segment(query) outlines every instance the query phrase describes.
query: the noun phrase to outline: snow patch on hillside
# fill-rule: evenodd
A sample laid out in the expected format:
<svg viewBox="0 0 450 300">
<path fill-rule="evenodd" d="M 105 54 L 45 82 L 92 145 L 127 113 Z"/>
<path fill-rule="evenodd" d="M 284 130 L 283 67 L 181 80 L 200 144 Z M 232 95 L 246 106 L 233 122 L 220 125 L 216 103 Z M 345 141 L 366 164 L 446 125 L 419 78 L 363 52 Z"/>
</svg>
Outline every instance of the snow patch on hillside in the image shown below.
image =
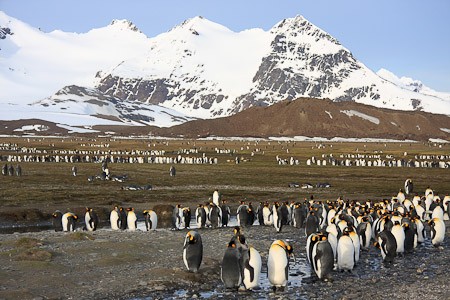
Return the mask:
<svg viewBox="0 0 450 300">
<path fill-rule="evenodd" d="M 371 122 L 377 125 L 381 124 L 380 123 L 380 121 L 378 118 L 370 116 L 366 114 L 353 110 L 340 110 L 340 112 L 345 114 L 350 117 L 355 116 L 359 117 L 363 119 Z"/>
</svg>

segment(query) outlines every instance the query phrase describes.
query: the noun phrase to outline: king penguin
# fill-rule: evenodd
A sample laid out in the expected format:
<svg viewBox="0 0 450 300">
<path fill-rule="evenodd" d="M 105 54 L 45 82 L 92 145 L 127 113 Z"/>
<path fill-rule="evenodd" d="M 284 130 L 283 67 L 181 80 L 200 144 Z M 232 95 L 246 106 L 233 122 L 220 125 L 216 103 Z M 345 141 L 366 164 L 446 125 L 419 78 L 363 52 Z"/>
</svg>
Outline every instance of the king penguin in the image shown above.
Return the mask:
<svg viewBox="0 0 450 300">
<path fill-rule="evenodd" d="M 404 250 L 406 253 L 410 253 L 413 251 L 417 244 L 417 236 L 415 230 L 413 230 L 413 229 L 409 223 L 406 222 L 402 224 L 402 226 L 404 230 L 405 235 L 404 246 Z"/>
<path fill-rule="evenodd" d="M 70 212 L 66 213 L 62 216 L 62 223 L 63 231 L 75 231 L 76 224 L 76 220 L 78 219 L 77 215 L 74 214 Z"/>
<path fill-rule="evenodd" d="M 94 212 L 92 208 L 90 208 L 86 207 L 85 220 L 85 222 L 86 230 L 90 231 L 94 231 L 97 229 L 99 221 L 98 215 Z"/>
<path fill-rule="evenodd" d="M 355 262 L 355 247 L 352 239 L 350 236 L 350 231 L 347 227 L 343 232 L 342 236 L 339 238 L 337 246 L 337 266 L 339 270 L 346 271 L 344 270 L 350 271 L 354 268 Z"/>
<path fill-rule="evenodd" d="M 120 207 L 119 210 L 119 215 L 120 229 L 122 230 L 126 230 L 127 228 L 127 211 L 122 207 Z"/>
<path fill-rule="evenodd" d="M 196 219 L 197 227 L 200 228 L 204 228 L 206 225 L 206 212 L 203 206 L 203 204 L 199 204 L 196 210 Z"/>
<path fill-rule="evenodd" d="M 394 224 L 394 225 L 391 230 L 391 231 L 395 238 L 397 244 L 397 248 L 396 252 L 399 254 L 403 254 L 404 253 L 405 233 L 403 228 L 400 224 L 400 222 L 396 221 Z"/>
<path fill-rule="evenodd" d="M 446 227 L 445 229 L 445 224 L 443 220 L 438 218 L 435 218 L 431 220 L 427 223 L 430 225 L 431 231 L 431 239 L 433 246 L 438 247 L 443 241 L 445 237 Z"/>
<path fill-rule="evenodd" d="M 137 217 L 134 211 L 134 208 L 131 207 L 127 209 L 127 227 L 129 231 L 135 231 L 137 228 Z"/>
<path fill-rule="evenodd" d="M 321 234 L 321 235 L 316 236 L 320 239 L 314 244 L 311 255 L 312 265 L 315 272 L 319 279 L 324 280 L 328 279 L 334 267 L 334 257 L 333 250 L 330 244 L 327 239 L 326 235 Z"/>
<path fill-rule="evenodd" d="M 246 289 L 251 290 L 259 286 L 259 281 L 262 265 L 262 261 L 261 256 L 257 250 L 252 246 L 248 246 L 246 258 L 242 261 L 244 262 L 243 269 L 244 267 L 243 276 L 243 283 Z M 243 247 L 243 248 L 245 252 L 245 247 Z"/>
<path fill-rule="evenodd" d="M 201 237 L 199 233 L 191 230 L 186 235 L 183 248 L 183 259 L 186 267 L 188 271 L 196 273 L 199 269 L 202 261 L 203 253 L 203 248 L 202 241 Z"/>
<path fill-rule="evenodd" d="M 120 223 L 119 210 L 119 209 L 116 205 L 110 213 L 110 219 L 111 229 L 114 230 L 119 230 Z"/>
<path fill-rule="evenodd" d="M 158 220 L 156 212 L 152 210 L 144 210 L 143 213 L 145 222 L 146 230 L 148 231 L 152 230 L 156 230 Z"/>
<path fill-rule="evenodd" d="M 263 221 L 264 219 L 263 225 L 269 226 L 273 225 L 273 215 L 271 209 L 270 210 L 269 205 L 267 202 L 264 204 L 263 211 Z"/>
<path fill-rule="evenodd" d="M 62 215 L 61 211 L 57 210 L 52 214 L 53 220 L 52 222 L 55 232 L 62 231 L 63 231 L 62 218 L 63 215 Z"/>
<path fill-rule="evenodd" d="M 394 259 L 397 255 L 397 244 L 396 240 L 394 236 L 389 230 L 386 229 L 377 234 L 377 240 L 374 245 L 380 249 L 383 260 L 386 263 L 392 263 Z"/>
<path fill-rule="evenodd" d="M 280 207 L 278 203 L 274 203 L 272 211 L 273 215 L 273 224 L 276 230 L 276 232 L 281 232 L 283 224 L 282 221 L 282 216 Z"/>
<path fill-rule="evenodd" d="M 241 258 L 240 252 L 236 244 L 236 239 L 234 236 L 231 241 L 228 243 L 227 248 L 224 255 L 221 266 L 221 279 L 224 284 L 225 288 L 232 289 L 238 289 L 242 282 L 242 270 L 240 262 Z"/>
<path fill-rule="evenodd" d="M 270 247 L 267 265 L 268 271 L 268 277 L 271 284 L 274 290 L 278 288 L 285 288 L 288 282 L 289 260 L 289 256 L 292 254 L 293 250 L 292 246 L 287 242 L 283 240 L 275 240 Z"/>
</svg>

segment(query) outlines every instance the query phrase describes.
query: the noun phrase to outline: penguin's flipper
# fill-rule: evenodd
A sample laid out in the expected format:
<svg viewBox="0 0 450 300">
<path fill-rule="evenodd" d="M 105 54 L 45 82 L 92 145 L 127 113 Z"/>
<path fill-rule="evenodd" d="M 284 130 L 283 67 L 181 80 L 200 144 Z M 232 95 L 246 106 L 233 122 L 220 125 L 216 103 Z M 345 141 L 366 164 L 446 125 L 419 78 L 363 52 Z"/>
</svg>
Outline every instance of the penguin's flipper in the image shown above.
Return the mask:
<svg viewBox="0 0 450 300">
<path fill-rule="evenodd" d="M 316 254 L 314 258 L 312 258 L 313 267 L 314 271 L 318 272 L 315 270 L 317 270 L 318 262 L 321 258 L 322 256 L 322 252 L 321 250 L 316 248 L 317 250 L 316 249 Z"/>
</svg>

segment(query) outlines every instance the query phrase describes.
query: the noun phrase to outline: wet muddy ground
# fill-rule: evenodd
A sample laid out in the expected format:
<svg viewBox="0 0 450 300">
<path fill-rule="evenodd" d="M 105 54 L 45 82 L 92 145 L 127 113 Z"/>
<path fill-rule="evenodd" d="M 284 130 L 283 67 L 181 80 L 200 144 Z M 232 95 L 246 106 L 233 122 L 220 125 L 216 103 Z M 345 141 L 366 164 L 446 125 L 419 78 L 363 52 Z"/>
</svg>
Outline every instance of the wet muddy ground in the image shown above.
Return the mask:
<svg viewBox="0 0 450 300">
<path fill-rule="evenodd" d="M 286 226 L 281 233 L 276 233 L 274 227 L 256 226 L 248 227 L 243 230 L 248 242 L 260 252 L 263 262 L 263 271 L 261 275 L 261 289 L 248 292 L 225 290 L 220 280 L 220 265 L 227 243 L 232 236 L 232 228 L 200 229 L 204 247 L 204 257 L 199 273 L 188 273 L 183 265 L 182 247 L 187 230 L 175 231 L 160 228 L 156 231 L 116 232 L 103 228 L 93 233 L 81 232 L 66 233 L 47 230 L 37 232 L 0 234 L 0 299 L 190 299 L 194 298 L 227 299 L 368 299 L 450 299 L 449 279 L 450 271 L 450 252 L 449 231 L 450 223 L 446 220 L 447 232 L 443 246 L 435 249 L 428 240 L 412 253 L 396 259 L 392 265 L 386 266 L 382 263 L 380 251 L 373 247 L 368 251 L 362 251 L 360 261 L 351 274 L 334 271 L 332 281 L 321 282 L 313 275 L 306 259 L 304 230 Z M 270 245 L 274 239 L 288 239 L 294 247 L 295 259 L 290 260 L 289 287 L 283 292 L 273 293 L 267 279 L 266 262 Z"/>
</svg>

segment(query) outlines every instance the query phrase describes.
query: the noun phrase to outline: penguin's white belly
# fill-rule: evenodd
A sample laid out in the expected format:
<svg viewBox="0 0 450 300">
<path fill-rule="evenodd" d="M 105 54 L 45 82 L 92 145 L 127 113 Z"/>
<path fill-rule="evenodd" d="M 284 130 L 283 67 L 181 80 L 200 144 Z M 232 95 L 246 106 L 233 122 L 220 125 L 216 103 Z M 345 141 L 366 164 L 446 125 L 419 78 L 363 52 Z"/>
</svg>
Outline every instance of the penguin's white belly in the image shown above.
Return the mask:
<svg viewBox="0 0 450 300">
<path fill-rule="evenodd" d="M 337 264 L 338 262 L 338 268 L 344 270 L 352 270 L 354 266 L 354 256 L 355 248 L 354 246 L 351 238 L 347 236 L 343 236 L 339 239 L 338 243 L 338 247 L 337 251 L 338 255 Z"/>
<path fill-rule="evenodd" d="M 119 229 L 118 224 L 119 216 L 117 212 L 116 211 L 112 211 L 110 215 L 110 219 L 111 227 L 112 230 L 117 230 Z"/>
<path fill-rule="evenodd" d="M 397 253 L 402 253 L 404 252 L 404 248 L 405 234 L 403 229 L 404 228 L 399 225 L 395 225 L 392 229 L 391 231 L 394 236 L 396 240 L 397 246 Z"/>
<path fill-rule="evenodd" d="M 445 236 L 445 231 L 446 231 L 445 227 L 445 223 L 441 220 L 437 221 L 435 221 L 434 230 L 435 230 L 435 234 L 432 238 L 432 241 L 433 245 L 439 243 L 440 243 L 444 240 Z"/>
<path fill-rule="evenodd" d="M 288 259 L 285 250 L 280 247 L 272 247 L 269 252 L 268 263 L 268 274 L 269 280 L 273 286 L 282 287 L 287 286 L 286 268 L 288 264 Z"/>
<path fill-rule="evenodd" d="M 150 211 L 150 219 L 152 223 L 152 225 L 150 229 L 155 230 L 157 228 L 157 224 L 158 220 L 156 213 L 152 211 L 151 213 Z"/>
<path fill-rule="evenodd" d="M 328 242 L 330 243 L 333 253 L 333 258 L 336 259 L 337 249 L 337 238 L 333 233 L 329 233 L 328 238 Z"/>
<path fill-rule="evenodd" d="M 188 260 L 187 262 L 186 254 L 187 250 L 186 247 L 183 251 L 183 260 L 185 265 L 187 269 L 189 269 Z"/>
<path fill-rule="evenodd" d="M 442 220 L 444 220 L 444 213 L 441 207 L 440 208 L 439 206 L 434 209 L 432 214 L 431 219 L 438 218 Z"/>
<path fill-rule="evenodd" d="M 264 225 L 268 225 L 269 226 L 273 224 L 272 218 L 271 217 L 269 208 L 265 207 L 264 209 L 263 207 L 263 213 Z"/>
<path fill-rule="evenodd" d="M 261 271 L 262 263 L 261 257 L 258 251 L 252 247 L 251 246 L 249 250 L 250 252 L 250 257 L 249 264 L 252 268 L 253 266 L 254 273 L 254 277 L 252 281 L 251 280 L 250 275 L 250 271 L 246 268 L 244 271 L 244 278 L 243 282 L 246 288 L 248 289 L 252 289 L 259 286 L 259 279 Z"/>
<path fill-rule="evenodd" d="M 68 231 L 68 220 L 66 216 L 63 216 L 62 219 L 62 223 L 63 231 Z"/>
<path fill-rule="evenodd" d="M 129 230 L 136 230 L 136 221 L 137 219 L 135 214 L 133 213 L 129 213 L 127 219 L 127 225 Z"/>
<path fill-rule="evenodd" d="M 86 229 L 89 231 L 93 231 L 94 229 L 90 224 L 90 222 L 91 218 L 89 213 L 87 212 L 86 211 L 85 217 L 85 221 Z"/>
</svg>

